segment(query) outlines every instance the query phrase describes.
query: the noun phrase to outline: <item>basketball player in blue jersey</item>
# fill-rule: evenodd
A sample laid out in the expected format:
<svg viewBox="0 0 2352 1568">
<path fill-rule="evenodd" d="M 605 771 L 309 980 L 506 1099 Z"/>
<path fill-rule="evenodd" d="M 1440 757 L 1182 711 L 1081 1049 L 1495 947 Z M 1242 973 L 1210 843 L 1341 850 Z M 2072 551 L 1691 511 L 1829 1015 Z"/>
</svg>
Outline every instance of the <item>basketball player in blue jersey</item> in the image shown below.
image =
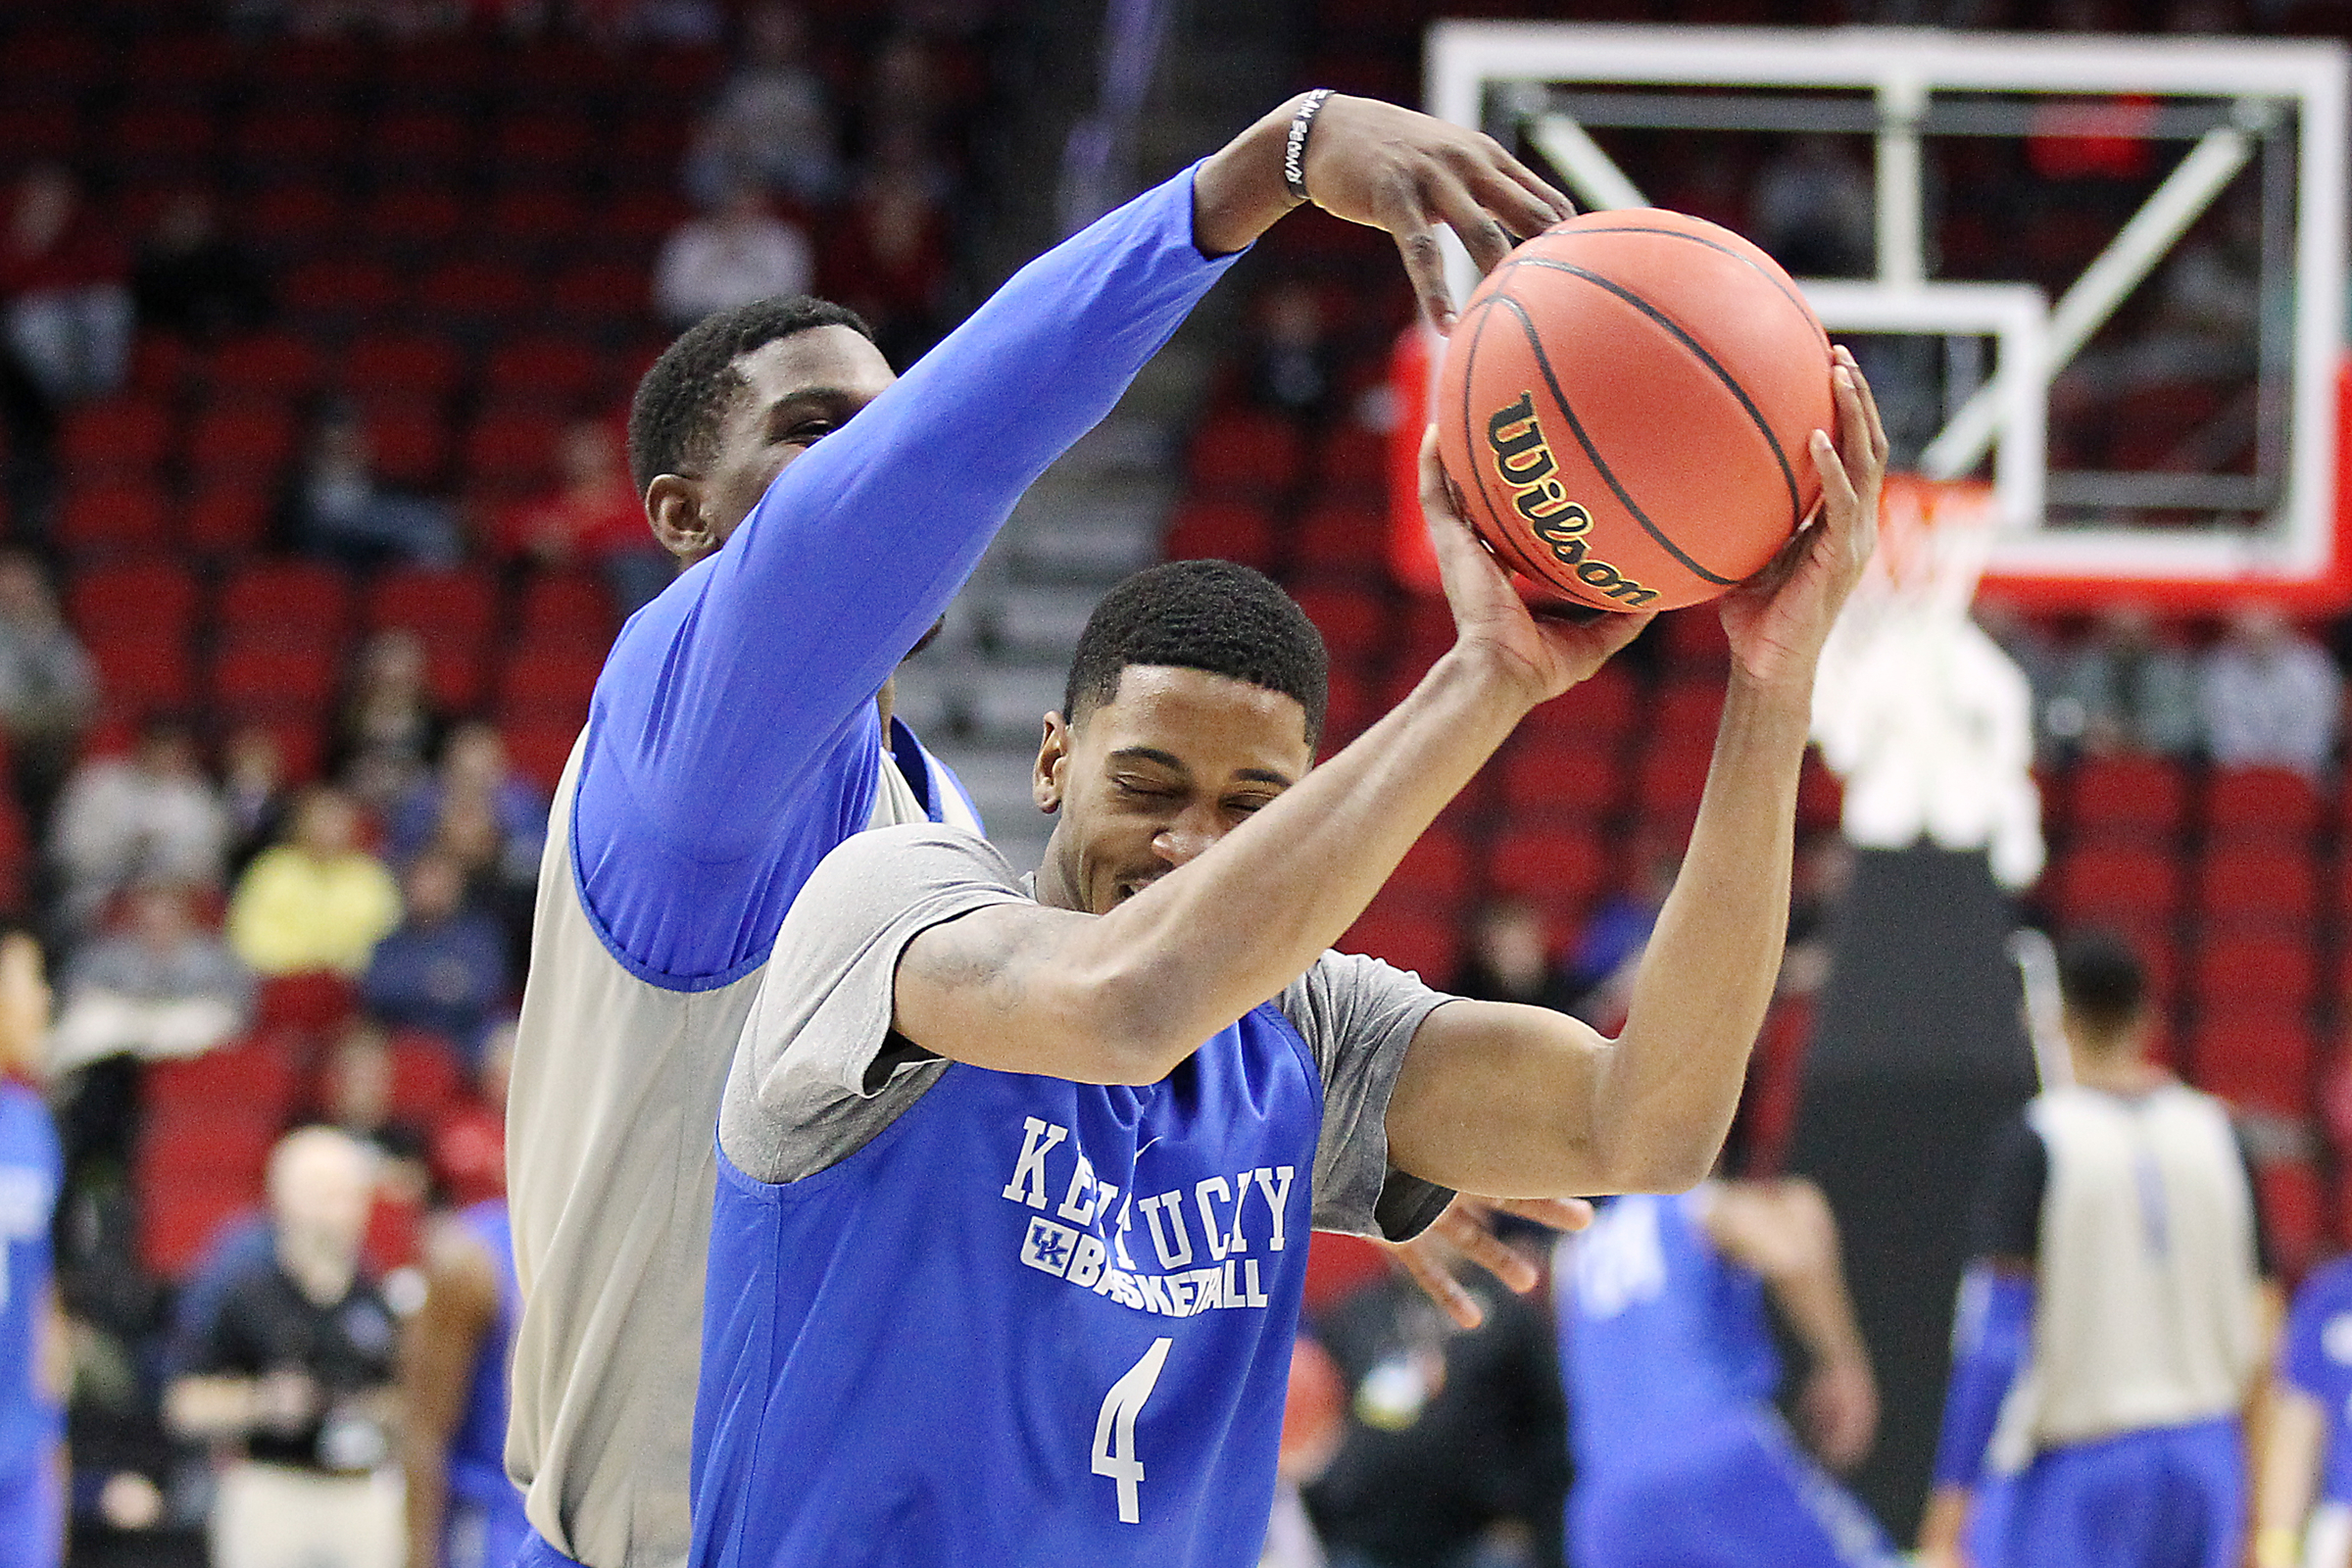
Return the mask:
<svg viewBox="0 0 2352 1568">
<path fill-rule="evenodd" d="M 2253 1568 L 2352 1568 L 2352 1257 L 2341 1257 L 2311 1273 L 2296 1292 L 2287 1320 L 2262 1427 L 2256 1466 Z"/>
<path fill-rule="evenodd" d="M 1848 1469 L 1865 1457 L 1876 1432 L 1876 1385 L 1845 1289 L 1835 1220 L 1819 1190 L 1801 1180 L 1715 1182 L 1679 1197 L 1628 1197 L 1612 1200 L 1586 1234 L 1563 1243 L 1555 1278 L 1562 1373 L 1568 1396 L 1577 1477 L 1567 1518 L 1572 1560 L 1581 1568 L 1890 1568 L 1898 1559 L 1880 1528 L 1823 1468 Z M 1767 1291 L 1814 1363 L 1797 1404 L 1820 1463 L 1797 1445 L 1772 1403 L 1782 1372 L 1763 1299 Z"/>
<path fill-rule="evenodd" d="M 520 1309 L 507 1205 L 503 1199 L 487 1199 L 443 1219 L 427 1239 L 424 1301 L 403 1327 L 401 1351 L 402 1447 L 409 1538 L 407 1568 L 504 1568 L 514 1561 L 529 1532 L 519 1494 L 507 1478 L 504 1459 L 509 1408 L 508 1387 L 513 1334 Z"/>
<path fill-rule="evenodd" d="M 1661 914 L 1617 1042 L 1550 1009 L 1449 999 L 1380 962 L 1329 953 L 1420 834 L 1531 708 L 1588 676 L 1645 622 L 1620 614 L 1574 626 L 1536 618 L 1451 509 L 1429 441 L 1422 488 L 1458 641 L 1395 711 L 1310 772 L 1325 701 L 1323 645 L 1295 603 L 1248 568 L 1202 561 L 1152 568 L 1110 592 L 1082 634 L 1060 712 L 1047 715 L 1034 791 L 1058 821 L 1032 885 L 972 834 L 916 824 L 858 835 L 819 865 L 786 918 L 723 1097 L 698 1428 L 697 1568 L 834 1568 L 1068 1563 L 1237 1568 L 1257 1561 L 1275 1482 L 1276 1447 L 1310 1227 L 1408 1236 L 1456 1190 L 1540 1196 L 1686 1187 L 1706 1174 L 1724 1135 L 1776 973 L 1787 915 L 1794 793 L 1819 648 L 1869 553 L 1886 444 L 1848 357 L 1833 372 L 1841 440 L 1814 436 L 1827 512 L 1760 580 L 1723 603 L 1736 663 L 1712 770 L 1681 880 Z"/>
<path fill-rule="evenodd" d="M 1489 138 L 1386 104 L 1315 93 L 1284 106 L 1212 156 L 1037 260 L 898 381 L 854 315 L 816 301 L 780 302 L 713 316 L 676 341 L 641 383 L 631 416 L 630 463 L 654 531 L 685 569 L 619 633 L 553 808 L 510 1104 L 510 1197 L 524 1312 L 516 1332 L 508 1471 L 527 1492 L 526 1562 L 675 1568 L 687 1555 L 689 1452 L 719 1091 L 783 914 L 819 858 L 853 833 L 890 822 L 975 824 L 961 792 L 889 710 L 890 672 L 935 622 L 1026 485 L 1098 419 L 1237 254 L 1297 204 L 1300 178 L 1325 210 L 1394 234 L 1426 313 L 1443 328 L 1450 317 L 1434 228 L 1450 224 L 1483 267 L 1570 208 Z"/>
<path fill-rule="evenodd" d="M 57 1568 L 65 1553 L 67 1471 L 63 1414 L 67 1354 L 53 1276 L 52 1224 L 63 1173 L 61 1150 L 44 1102 L 32 1085 L 42 1059 L 50 1019 L 50 999 L 39 942 L 21 927 L 0 924 L 0 1568 Z"/>
<path fill-rule="evenodd" d="M 1976 1257 L 1963 1283 L 1934 1492 L 1920 1537 L 1924 1562 L 1977 1568 L 2239 1568 L 2245 1541 L 2246 1489 L 2239 1417 L 2265 1354 L 2270 1308 L 2264 1243 L 2244 1155 L 2223 1103 L 2176 1082 L 2144 1055 L 2153 1018 L 2138 958 L 2114 936 L 2083 932 L 2060 947 L 2060 990 L 2074 1082 L 2046 1089 L 1995 1140 L 1974 1218 Z"/>
</svg>

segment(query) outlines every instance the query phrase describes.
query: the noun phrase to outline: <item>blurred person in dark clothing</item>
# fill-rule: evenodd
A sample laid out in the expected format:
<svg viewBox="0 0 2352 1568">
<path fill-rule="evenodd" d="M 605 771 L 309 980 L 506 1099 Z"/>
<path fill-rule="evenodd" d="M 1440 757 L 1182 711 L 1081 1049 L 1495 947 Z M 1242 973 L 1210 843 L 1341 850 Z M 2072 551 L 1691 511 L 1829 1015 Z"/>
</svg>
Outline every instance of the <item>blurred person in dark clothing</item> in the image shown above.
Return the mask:
<svg viewBox="0 0 2352 1568">
<path fill-rule="evenodd" d="M 506 998 L 510 983 L 505 934 L 495 916 L 466 905 L 464 868 L 443 853 L 426 852 L 411 862 L 402 879 L 407 912 L 401 925 L 376 946 L 361 987 L 363 1002 L 375 1016 L 395 1026 L 426 1030 L 454 1044 L 469 1060 L 478 1058 L 493 1012 Z"/>
<path fill-rule="evenodd" d="M 583 417 L 566 424 L 559 443 L 556 465 L 560 477 L 556 488 L 510 509 L 503 520 L 503 549 L 552 567 L 584 561 L 599 570 L 624 618 L 661 591 L 675 576 L 675 563 L 649 530 L 643 501 L 630 482 L 618 431 L 609 419 Z"/>
<path fill-rule="evenodd" d="M 404 862 L 429 847 L 441 831 L 442 818 L 453 801 L 469 801 L 484 804 L 500 831 L 500 859 L 524 864 L 535 874 L 544 844 L 549 803 L 538 789 L 510 765 L 503 738 L 494 724 L 473 718 L 452 726 L 443 742 L 432 773 L 416 783 L 392 810 L 388 824 L 391 858 Z"/>
<path fill-rule="evenodd" d="M 207 192 L 191 189 L 176 194 L 165 208 L 137 258 L 130 287 L 140 325 L 174 332 L 196 342 L 210 343 L 237 331 L 255 329 L 270 317 L 272 303 L 269 278 L 257 256 L 222 230 L 218 202 Z"/>
<path fill-rule="evenodd" d="M 376 478 L 367 428 L 356 411 L 336 405 L 325 410 L 314 427 L 302 465 L 285 502 L 286 527 L 293 543 L 307 553 L 362 570 L 388 564 L 451 567 L 462 554 L 455 513 L 444 503 L 393 491 Z"/>
<path fill-rule="evenodd" d="M 1478 1329 L 1461 1329 L 1401 1274 L 1361 1289 L 1325 1317 L 1320 1335 L 1348 1390 L 1347 1437 L 1322 1477 L 1304 1491 L 1309 1509 L 1334 1568 L 1528 1568 L 1558 1563 L 1560 1518 L 1568 1479 L 1565 1417 L 1550 1330 L 1542 1309 L 1510 1293 L 1467 1284 L 1485 1313 Z M 1536 1226 L 1519 1234 L 1547 1238 Z"/>
<path fill-rule="evenodd" d="M 341 785 L 373 808 L 388 809 L 427 775 L 429 760 L 438 753 L 449 723 L 426 687 L 425 645 L 415 631 L 397 627 L 377 632 L 362 650 L 350 688 L 336 714 L 329 757 L 329 771 Z"/>
<path fill-rule="evenodd" d="M 1474 1000 L 1527 1004 L 1567 1011 L 1575 992 L 1554 959 L 1543 910 L 1527 900 L 1501 896 L 1482 904 L 1473 916 L 1468 953 L 1447 990 L 1454 995 Z"/>
<path fill-rule="evenodd" d="M 182 1440 L 212 1444 L 225 1455 L 210 1530 L 215 1568 L 398 1568 L 402 1538 L 401 1488 L 391 1458 L 395 1322 L 381 1293 L 364 1269 L 361 1250 L 372 1191 L 371 1154 L 361 1143 L 334 1129 L 311 1127 L 287 1135 L 270 1155 L 269 1247 L 245 1249 L 204 1322 L 195 1326 L 190 1364 L 165 1390 L 165 1423 Z"/>
<path fill-rule="evenodd" d="M 246 723 L 231 734 L 222 752 L 220 800 L 228 817 L 231 839 L 227 867 L 232 878 L 240 875 L 253 859 L 283 837 L 292 802 L 279 742 L 267 726 Z"/>
<path fill-rule="evenodd" d="M 45 822 L 50 805 L 67 774 L 97 703 L 96 679 L 89 658 L 61 615 L 46 573 L 31 556 L 13 550 L 0 555 L 0 729 L 5 731 L 9 764 L 21 804 L 35 831 Z"/>
</svg>

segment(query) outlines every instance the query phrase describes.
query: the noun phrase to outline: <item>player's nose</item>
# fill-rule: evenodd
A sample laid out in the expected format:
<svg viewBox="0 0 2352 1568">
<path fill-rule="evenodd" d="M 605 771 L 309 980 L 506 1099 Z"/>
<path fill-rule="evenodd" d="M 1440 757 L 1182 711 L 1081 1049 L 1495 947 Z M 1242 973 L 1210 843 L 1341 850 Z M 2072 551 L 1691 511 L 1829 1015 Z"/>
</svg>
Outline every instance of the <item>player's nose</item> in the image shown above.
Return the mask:
<svg viewBox="0 0 2352 1568">
<path fill-rule="evenodd" d="M 1222 836 L 1222 825 L 1211 812 L 1188 810 L 1162 826 L 1154 840 L 1154 850 L 1173 866 L 1181 867 L 1204 853 Z"/>
</svg>

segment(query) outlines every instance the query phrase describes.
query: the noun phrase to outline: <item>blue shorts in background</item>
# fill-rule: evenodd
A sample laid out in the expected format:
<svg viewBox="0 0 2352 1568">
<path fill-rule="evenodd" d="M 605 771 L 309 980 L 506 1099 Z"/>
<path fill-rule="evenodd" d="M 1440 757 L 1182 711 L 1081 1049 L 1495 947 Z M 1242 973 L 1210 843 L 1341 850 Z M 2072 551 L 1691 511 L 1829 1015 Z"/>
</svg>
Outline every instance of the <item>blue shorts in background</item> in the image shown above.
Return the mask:
<svg viewBox="0 0 2352 1568">
<path fill-rule="evenodd" d="M 2238 1568 L 2243 1544 L 2244 1477 L 2241 1438 L 2235 1420 L 2218 1420 L 2044 1450 L 2019 1475 L 1985 1484 L 1968 1531 L 1972 1560 L 1981 1568 Z"/>
<path fill-rule="evenodd" d="M 60 1464 L 55 1463 L 54 1450 L 44 1445 L 0 1473 L 0 1568 L 59 1568 L 64 1541 L 64 1495 Z"/>
</svg>

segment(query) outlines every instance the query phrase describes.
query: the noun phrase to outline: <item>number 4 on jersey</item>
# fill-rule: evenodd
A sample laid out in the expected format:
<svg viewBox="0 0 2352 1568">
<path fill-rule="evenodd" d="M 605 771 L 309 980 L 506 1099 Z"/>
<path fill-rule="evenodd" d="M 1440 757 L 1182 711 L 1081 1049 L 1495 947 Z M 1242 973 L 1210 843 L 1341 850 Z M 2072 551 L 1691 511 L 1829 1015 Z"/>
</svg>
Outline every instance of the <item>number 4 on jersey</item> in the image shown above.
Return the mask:
<svg viewBox="0 0 2352 1568">
<path fill-rule="evenodd" d="M 1110 1387 L 1100 1409 L 1092 1453 L 1092 1472 L 1116 1480 L 1119 1520 L 1131 1524 L 1140 1523 L 1139 1486 L 1145 1477 L 1144 1467 L 1135 1450 L 1135 1428 L 1137 1417 L 1153 1391 L 1173 1341 L 1165 1337 L 1156 1339 L 1141 1358 Z"/>
</svg>

